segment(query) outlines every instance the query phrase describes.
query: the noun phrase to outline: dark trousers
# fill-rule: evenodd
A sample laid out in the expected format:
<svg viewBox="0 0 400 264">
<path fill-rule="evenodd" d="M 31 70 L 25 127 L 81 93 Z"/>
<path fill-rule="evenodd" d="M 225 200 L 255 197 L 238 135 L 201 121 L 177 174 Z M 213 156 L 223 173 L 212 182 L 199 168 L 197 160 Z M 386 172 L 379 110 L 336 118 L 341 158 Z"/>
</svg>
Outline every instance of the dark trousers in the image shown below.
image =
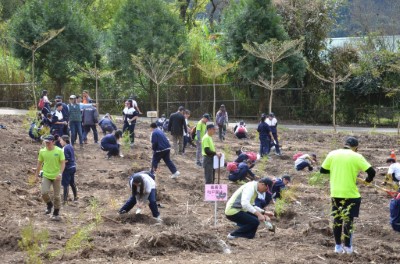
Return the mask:
<svg viewBox="0 0 400 264">
<path fill-rule="evenodd" d="M 107 155 L 108 157 L 113 156 L 118 156 L 119 154 L 119 146 L 120 148 L 119 144 L 102 144 L 101 147 L 102 150 L 107 151 L 108 151 Z"/>
<path fill-rule="evenodd" d="M 270 140 L 267 135 L 266 137 L 261 137 L 259 138 L 260 142 L 260 151 L 259 151 L 261 156 L 268 155 L 270 152 Z"/>
<path fill-rule="evenodd" d="M 68 195 L 69 190 L 68 189 L 70 185 L 75 199 L 76 197 L 77 199 L 77 191 L 74 179 L 75 171 L 76 173 L 76 169 L 74 166 L 73 168 L 69 168 L 64 170 L 62 176 L 62 181 L 61 183 L 63 187 L 64 193 L 63 192 L 64 201 L 67 201 Z"/>
<path fill-rule="evenodd" d="M 272 138 L 270 144 L 271 148 L 273 146 L 275 146 L 275 152 L 278 154 L 280 154 L 280 148 L 279 144 L 278 137 L 277 133 L 272 133 L 273 137 L 273 140 Z M 275 140 L 276 144 L 272 141 Z"/>
<path fill-rule="evenodd" d="M 215 171 L 213 167 L 213 157 L 203 156 L 203 164 L 205 180 L 205 184 L 213 184 L 215 179 Z"/>
<path fill-rule="evenodd" d="M 71 139 L 71 144 L 74 145 L 77 138 L 77 134 L 79 137 L 79 144 L 81 145 L 83 144 L 83 140 L 82 125 L 80 121 L 70 121 Z"/>
<path fill-rule="evenodd" d="M 311 171 L 313 170 L 313 167 L 310 165 L 311 164 L 305 161 L 302 162 L 296 166 L 296 170 L 298 171 L 302 170 L 307 167 L 308 167 L 308 170 Z"/>
<path fill-rule="evenodd" d="M 153 217 L 158 217 L 160 214 L 158 210 L 157 204 L 156 201 L 156 189 L 152 189 L 148 198 L 149 202 L 149 207 L 152 213 Z M 126 210 L 124 211 L 128 212 L 136 205 L 137 201 L 135 196 L 131 196 L 125 203 L 119 211 Z"/>
<path fill-rule="evenodd" d="M 87 136 L 91 129 L 93 131 L 94 141 L 96 143 L 98 143 L 98 132 L 96 126 L 97 125 L 84 125 L 83 128 L 83 141 L 86 142 L 87 140 Z"/>
<path fill-rule="evenodd" d="M 153 153 L 152 164 L 152 172 L 154 172 L 158 167 L 158 165 L 161 160 L 162 159 L 165 163 L 169 169 L 172 174 L 174 174 L 177 170 L 177 169 L 174 164 L 170 158 L 170 149 L 165 150 L 160 152 L 155 152 Z"/>
<path fill-rule="evenodd" d="M 134 143 L 134 135 L 135 137 L 134 131 L 136 123 L 128 124 L 130 123 L 124 122 L 123 131 L 123 132 L 128 131 L 129 131 L 130 143 Z"/>
<path fill-rule="evenodd" d="M 225 138 L 226 130 L 226 125 L 225 123 L 222 125 L 218 125 L 219 133 L 219 138 L 222 142 Z"/>
<path fill-rule="evenodd" d="M 347 198 L 349 199 L 341 198 L 332 198 L 332 214 L 334 218 L 333 225 L 333 231 L 335 239 L 335 242 L 338 246 L 342 241 L 342 230 L 343 228 L 344 240 L 344 245 L 347 247 L 351 247 L 352 242 L 353 226 L 354 217 L 359 217 L 359 211 L 361 202 L 361 198 Z"/>
<path fill-rule="evenodd" d="M 256 216 L 250 213 L 241 211 L 236 214 L 230 216 L 226 215 L 227 218 L 231 221 L 235 222 L 239 227 L 238 229 L 233 232 L 229 233 L 233 236 L 238 237 L 242 237 L 250 239 L 254 238 L 257 230 L 260 223 L 257 217 L 258 216 Z"/>
</svg>

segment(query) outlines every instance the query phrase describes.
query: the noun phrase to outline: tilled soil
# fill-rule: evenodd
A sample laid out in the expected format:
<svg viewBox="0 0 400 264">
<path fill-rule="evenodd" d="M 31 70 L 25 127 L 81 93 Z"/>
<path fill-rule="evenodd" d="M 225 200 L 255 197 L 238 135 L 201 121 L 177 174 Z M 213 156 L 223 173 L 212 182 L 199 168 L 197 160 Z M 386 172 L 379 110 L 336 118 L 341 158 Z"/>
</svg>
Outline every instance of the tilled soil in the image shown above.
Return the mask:
<svg viewBox="0 0 400 264">
<path fill-rule="evenodd" d="M 45 206 L 40 197 L 40 185 L 28 180 L 33 176 L 40 144 L 32 142 L 23 127 L 23 116 L 0 116 L 0 123 L 8 127 L 0 131 L 0 156 L 2 172 L 0 188 L 0 245 L 1 263 L 22 263 L 29 260 L 28 256 L 36 256 L 45 263 L 137 263 L 141 262 L 190 263 L 399 263 L 400 255 L 398 250 L 399 234 L 392 231 L 389 223 L 388 196 L 372 187 L 360 186 L 363 199 L 360 217 L 356 221 L 354 244 L 356 255 L 338 255 L 333 253 L 334 243 L 331 227 L 329 189 L 327 184 L 318 188 L 308 185 L 309 172 L 295 172 L 292 157 L 297 152 L 316 153 L 321 162 L 328 152 L 339 147 L 348 134 L 338 134 L 310 131 L 294 131 L 281 128 L 280 137 L 284 155 L 280 157 L 272 155 L 267 163 L 259 162 L 253 171 L 259 176 L 273 176 L 292 175 L 298 203 L 288 204 L 288 210 L 278 219 L 274 219 L 276 234 L 269 232 L 261 224 L 255 239 L 226 240 L 226 235 L 236 227 L 224 217 L 224 203 L 218 202 L 218 223 L 214 227 L 214 203 L 204 202 L 204 188 L 203 169 L 195 166 L 195 149 L 189 146 L 184 156 L 172 156 L 181 174 L 177 180 L 170 179 L 170 173 L 165 165 L 161 164 L 157 177 L 158 200 L 163 206 L 160 210 L 163 224 L 158 224 L 151 216 L 150 209 L 146 208 L 137 216 L 134 209 L 127 215 L 118 215 L 117 211 L 129 196 L 128 179 L 132 172 L 149 169 L 152 152 L 149 141 L 150 129 L 147 123 L 137 124 L 135 147 L 123 150 L 125 157 L 106 160 L 104 154 L 89 136 L 90 143 L 82 149 L 76 148 L 78 169 L 76 175 L 79 203 L 70 202 L 61 208 L 62 222 L 52 222 L 44 213 Z M 374 167 L 384 166 L 391 149 L 398 147 L 398 138 L 393 135 L 371 133 L 356 135 L 360 142 L 360 151 Z M 217 149 L 225 152 L 228 161 L 233 160 L 237 149 L 242 147 L 246 150 L 258 151 L 258 140 L 254 131 L 250 131 L 250 140 L 236 140 L 229 131 L 226 141 L 221 144 L 214 135 Z M 30 245 L 46 245 L 32 253 L 22 249 L 19 244 L 22 238 L 31 240 Z M 230 195 L 239 187 L 227 181 L 227 171 L 221 169 L 221 183 L 227 183 Z M 31 232 L 26 232 L 28 226 L 33 227 L 33 233 L 37 235 L 47 231 L 49 236 L 35 243 Z M 377 185 L 384 179 L 379 170 L 376 177 Z"/>
</svg>

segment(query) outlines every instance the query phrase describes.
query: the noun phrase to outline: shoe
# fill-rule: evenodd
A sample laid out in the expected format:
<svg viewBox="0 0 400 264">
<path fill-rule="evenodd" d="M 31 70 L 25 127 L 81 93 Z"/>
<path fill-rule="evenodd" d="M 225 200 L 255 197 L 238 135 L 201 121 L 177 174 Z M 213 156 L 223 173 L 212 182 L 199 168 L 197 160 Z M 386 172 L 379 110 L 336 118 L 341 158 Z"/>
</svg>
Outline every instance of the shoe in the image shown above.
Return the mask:
<svg viewBox="0 0 400 264">
<path fill-rule="evenodd" d="M 197 166 L 202 167 L 202 163 L 199 161 L 197 161 L 196 164 Z"/>
<path fill-rule="evenodd" d="M 239 185 L 243 185 L 246 184 L 246 181 L 240 180 L 239 179 L 236 183 Z"/>
<path fill-rule="evenodd" d="M 75 203 L 78 203 L 78 199 L 80 198 L 76 197 L 73 199 L 74 204 Z"/>
<path fill-rule="evenodd" d="M 54 203 L 50 202 L 48 203 L 47 204 L 47 208 L 45 212 L 46 215 L 51 213 L 52 212 L 53 204 Z"/>
<path fill-rule="evenodd" d="M 345 247 L 347 246 L 343 247 L 345 253 L 348 254 L 352 254 L 353 252 L 353 247 L 352 246 L 350 247 Z"/>
<path fill-rule="evenodd" d="M 117 212 L 120 214 L 120 215 L 125 214 L 128 212 L 125 210 L 121 210 Z"/>
<path fill-rule="evenodd" d="M 160 216 L 156 217 L 153 217 L 153 219 L 155 219 L 158 223 L 162 223 L 163 221 L 160 217 Z"/>
<path fill-rule="evenodd" d="M 118 155 L 122 158 L 125 156 L 122 154 Z"/>
<path fill-rule="evenodd" d="M 55 215 L 53 214 L 50 219 L 52 221 L 61 221 L 61 217 L 59 215 Z"/>
<path fill-rule="evenodd" d="M 176 179 L 180 174 L 179 170 L 178 172 L 177 170 L 171 177 L 171 179 Z"/>
<path fill-rule="evenodd" d="M 111 156 L 107 155 L 106 155 L 105 159 L 108 160 L 112 159 L 111 158 Z"/>
<path fill-rule="evenodd" d="M 279 156 L 283 156 L 282 155 L 281 153 L 275 153 L 275 155 Z"/>
<path fill-rule="evenodd" d="M 337 253 L 341 254 L 345 253 L 344 249 L 343 249 L 342 245 L 335 245 L 335 249 L 334 252 Z"/>
<path fill-rule="evenodd" d="M 233 237 L 230 233 L 227 235 L 227 239 L 232 240 L 236 239 L 238 237 L 234 236 Z"/>
</svg>

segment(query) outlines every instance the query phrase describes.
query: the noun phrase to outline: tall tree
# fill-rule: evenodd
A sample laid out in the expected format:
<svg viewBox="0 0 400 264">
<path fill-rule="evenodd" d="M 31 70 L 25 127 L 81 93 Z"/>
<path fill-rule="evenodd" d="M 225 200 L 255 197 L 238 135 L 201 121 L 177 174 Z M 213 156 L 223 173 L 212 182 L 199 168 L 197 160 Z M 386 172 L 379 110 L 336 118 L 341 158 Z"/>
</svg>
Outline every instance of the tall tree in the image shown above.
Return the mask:
<svg viewBox="0 0 400 264">
<path fill-rule="evenodd" d="M 275 70 L 278 63 L 287 58 L 294 55 L 301 53 L 303 46 L 303 40 L 288 40 L 280 42 L 275 39 L 273 39 L 260 44 L 255 42 L 251 44 L 252 43 L 244 43 L 243 48 L 248 52 L 254 56 L 266 60 L 269 64 L 269 80 L 265 79 L 264 75 L 259 75 L 257 80 L 249 80 L 254 84 L 269 90 L 270 91 L 269 104 L 269 112 L 272 112 L 272 103 L 273 95 L 274 91 L 278 90 L 284 87 L 289 81 L 289 75 L 286 73 L 280 76 L 276 76 Z"/>
<path fill-rule="evenodd" d="M 134 68 L 131 62 L 131 54 L 138 54 L 140 48 L 147 54 L 174 56 L 185 41 L 185 29 L 179 18 L 178 14 L 174 14 L 169 8 L 165 2 L 161 0 L 131 0 L 125 2 L 116 15 L 111 30 L 113 37 L 113 42 L 109 56 L 112 66 L 116 69 L 121 69 L 120 73 L 125 80 L 134 81 L 133 74 Z"/>
<path fill-rule="evenodd" d="M 63 32 L 50 42 L 36 51 L 35 69 L 38 73 L 38 77 L 45 73 L 56 83 L 55 92 L 61 95 L 61 90 L 64 84 L 73 76 L 77 73 L 75 68 L 71 66 L 75 63 L 82 65 L 87 61 L 93 61 L 95 46 L 95 34 L 94 29 L 81 11 L 81 8 L 78 2 L 73 0 L 30 0 L 13 16 L 10 27 L 11 31 L 11 37 L 15 39 L 19 42 L 32 43 L 39 37 L 42 32 L 46 32 L 52 29 L 59 29 L 65 27 Z M 14 44 L 13 49 L 15 56 L 22 59 L 25 65 L 29 65 L 32 57 L 31 51 L 24 48 L 17 44 Z"/>
<path fill-rule="evenodd" d="M 221 46 L 225 54 L 226 58 L 230 61 L 238 60 L 240 57 L 244 57 L 248 53 L 242 48 L 242 43 L 254 43 L 252 42 L 262 43 L 273 38 L 281 41 L 290 39 L 284 28 L 280 17 L 277 13 L 276 9 L 270 0 L 249 0 L 247 1 L 230 1 L 230 7 L 225 9 L 222 21 L 222 29 L 224 33 Z M 241 78 L 255 80 L 258 76 L 263 75 L 267 77 L 265 72 L 268 62 L 252 55 L 248 55 L 243 59 L 238 68 Z M 291 56 L 284 61 L 276 70 L 277 75 L 281 72 L 287 73 L 294 79 L 301 80 L 306 70 L 306 66 L 301 56 Z M 259 112 L 263 111 L 266 103 L 266 94 L 265 89 L 260 87 L 258 90 L 259 108 Z"/>
</svg>

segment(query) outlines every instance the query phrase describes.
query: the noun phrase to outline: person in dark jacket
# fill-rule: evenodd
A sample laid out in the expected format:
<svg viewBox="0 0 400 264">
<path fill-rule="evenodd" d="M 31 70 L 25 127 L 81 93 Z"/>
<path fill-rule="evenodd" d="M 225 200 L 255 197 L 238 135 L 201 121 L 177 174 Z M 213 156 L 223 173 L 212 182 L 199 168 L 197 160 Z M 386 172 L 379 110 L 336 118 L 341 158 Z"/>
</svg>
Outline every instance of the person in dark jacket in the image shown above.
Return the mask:
<svg viewBox="0 0 400 264">
<path fill-rule="evenodd" d="M 76 172 L 76 166 L 74 150 L 72 146 L 71 144 L 70 146 L 70 140 L 68 135 L 64 135 L 60 138 L 60 142 L 63 148 L 65 158 L 66 162 L 65 168 L 62 175 L 62 181 L 61 183 L 63 187 L 63 203 L 66 204 L 68 199 L 68 191 L 70 185 L 71 187 L 74 197 L 73 200 L 76 203 L 78 199 L 77 194 L 77 189 L 75 183 L 74 177 Z"/>
<path fill-rule="evenodd" d="M 170 149 L 171 147 L 165 134 L 159 128 L 158 130 L 157 126 L 154 122 L 149 125 L 152 131 L 151 137 L 151 141 L 153 153 L 152 162 L 152 168 L 151 172 L 153 173 L 157 172 L 159 162 L 160 162 L 162 158 L 172 174 L 170 178 L 175 179 L 180 175 L 180 173 L 170 158 Z"/>
<path fill-rule="evenodd" d="M 279 156 L 281 156 L 280 146 L 279 144 L 277 130 L 277 120 L 274 114 L 272 112 L 268 114 L 268 118 L 265 121 L 269 126 L 271 130 L 272 134 L 271 140 L 270 143 L 271 147 L 274 146 L 275 146 L 275 154 Z"/>
<path fill-rule="evenodd" d="M 251 171 L 250 166 L 254 163 L 249 159 L 240 163 L 239 164 L 237 170 L 234 171 L 229 174 L 228 179 L 233 182 L 243 183 L 244 184 L 247 177 L 250 177 L 253 181 L 255 178 L 255 174 Z"/>
<path fill-rule="evenodd" d="M 99 125 L 101 128 L 104 135 L 108 133 L 108 134 L 113 133 L 113 131 L 117 130 L 117 129 L 116 125 L 112 122 L 111 117 L 109 113 L 106 113 L 106 114 L 103 119 L 100 120 Z"/>
<path fill-rule="evenodd" d="M 64 127 L 63 135 L 68 135 L 69 133 L 68 123 L 69 121 L 69 112 L 67 104 L 63 103 L 62 98 L 61 96 L 57 95 L 55 98 L 55 104 L 60 103 L 62 104 L 62 112 L 64 121 L 68 122 L 67 123 Z"/>
<path fill-rule="evenodd" d="M 77 98 L 75 95 L 71 95 L 69 101 L 70 99 L 70 104 L 68 105 L 69 113 L 69 125 L 71 132 L 71 141 L 72 145 L 74 145 L 77 138 L 78 135 L 79 137 L 79 143 L 81 147 L 83 146 L 83 142 L 82 123 L 82 117 L 80 104 L 78 103 Z"/>
<path fill-rule="evenodd" d="M 270 142 L 273 137 L 271 130 L 268 124 L 265 122 L 267 117 L 264 113 L 262 116 L 259 124 L 257 130 L 259 134 L 260 146 L 260 156 L 263 157 L 264 155 L 268 155 L 270 152 Z"/>
<path fill-rule="evenodd" d="M 56 109 L 53 115 L 52 116 L 51 134 L 56 135 L 62 136 L 64 132 L 64 128 L 67 124 L 67 121 L 65 121 L 62 112 L 62 107 L 63 109 L 62 103 L 57 103 L 56 105 Z"/>
<path fill-rule="evenodd" d="M 87 136 L 91 129 L 93 131 L 94 141 L 94 143 L 98 144 L 98 134 L 96 124 L 98 123 L 98 119 L 99 115 L 97 110 L 96 107 L 92 106 L 87 108 L 86 108 L 82 111 L 82 115 L 83 135 L 83 140 L 86 145 L 87 143 Z"/>
<path fill-rule="evenodd" d="M 283 178 L 278 178 L 273 180 L 273 183 L 270 192 L 266 194 L 267 195 L 263 198 L 261 197 L 257 197 L 255 201 L 255 205 L 262 209 L 264 209 L 269 205 L 271 201 L 275 201 L 277 199 L 281 198 L 281 191 L 285 189 L 288 184 L 290 183 L 291 179 L 290 175 L 285 175 L 281 177 Z"/>
<path fill-rule="evenodd" d="M 112 155 L 113 156 L 117 156 L 119 155 L 122 157 L 122 155 L 120 155 L 120 144 L 118 142 L 121 137 L 122 139 L 122 132 L 121 130 L 117 130 L 113 133 L 115 134 L 109 134 L 102 138 L 101 143 L 101 149 L 104 151 L 108 151 L 107 155 L 107 159 L 110 159 Z"/>
<path fill-rule="evenodd" d="M 43 90 L 40 99 L 43 100 L 44 104 L 43 108 L 41 110 L 43 115 L 46 116 L 47 116 L 48 113 L 51 113 L 51 103 L 48 98 L 48 94 L 47 90 Z"/>
<path fill-rule="evenodd" d="M 183 106 L 180 106 L 177 112 L 172 114 L 171 115 L 169 119 L 168 131 L 170 131 L 173 138 L 174 150 L 175 155 L 179 154 L 183 154 L 183 148 L 184 140 L 183 136 L 187 133 L 187 128 L 185 119 L 184 114 L 184 110 L 185 110 Z"/>
</svg>

